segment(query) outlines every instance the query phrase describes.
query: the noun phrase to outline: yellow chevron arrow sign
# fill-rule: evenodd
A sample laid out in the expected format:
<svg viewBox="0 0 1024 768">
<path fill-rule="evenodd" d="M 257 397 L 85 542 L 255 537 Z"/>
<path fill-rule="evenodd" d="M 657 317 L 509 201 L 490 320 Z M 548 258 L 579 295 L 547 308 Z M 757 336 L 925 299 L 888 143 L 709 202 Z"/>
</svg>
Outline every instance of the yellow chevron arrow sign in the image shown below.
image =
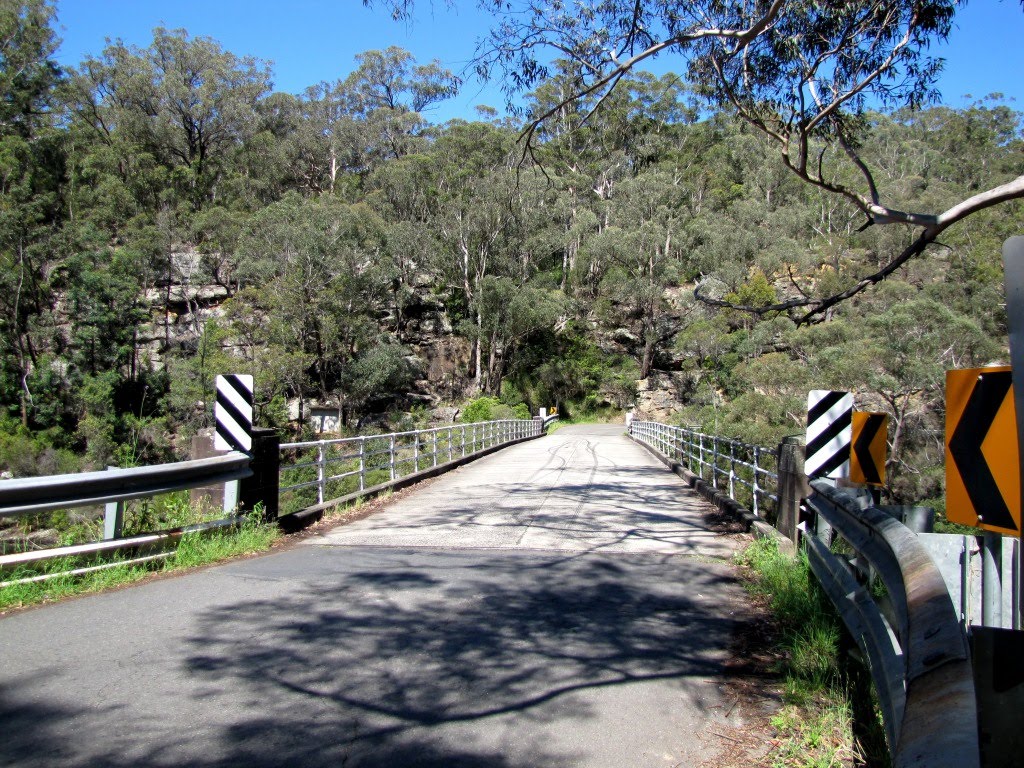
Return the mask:
<svg viewBox="0 0 1024 768">
<path fill-rule="evenodd" d="M 886 474 L 888 415 L 883 413 L 860 412 L 854 411 L 852 415 L 852 434 L 849 477 L 852 482 L 864 484 L 881 486 L 885 485 Z"/>
</svg>

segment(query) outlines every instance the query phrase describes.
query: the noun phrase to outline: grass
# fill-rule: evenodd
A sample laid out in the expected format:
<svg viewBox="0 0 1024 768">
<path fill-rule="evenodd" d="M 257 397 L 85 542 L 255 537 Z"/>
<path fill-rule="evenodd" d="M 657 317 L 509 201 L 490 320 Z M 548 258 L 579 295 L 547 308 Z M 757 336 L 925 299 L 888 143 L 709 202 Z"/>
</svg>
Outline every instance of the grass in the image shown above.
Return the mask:
<svg viewBox="0 0 1024 768">
<path fill-rule="evenodd" d="M 778 743 L 770 758 L 777 768 L 821 768 L 864 764 L 865 745 L 855 736 L 853 712 L 857 709 L 848 677 L 849 663 L 840 652 L 841 633 L 840 622 L 831 605 L 811 576 L 805 554 L 794 557 L 781 554 L 774 540 L 758 539 L 738 556 L 738 561 L 750 569 L 749 591 L 766 601 L 779 630 L 784 686 L 783 708 L 771 719 L 779 734 Z M 884 765 L 888 761 L 883 749 L 871 746 L 870 765 Z"/>
<path fill-rule="evenodd" d="M 103 560 L 85 561 L 81 558 L 65 558 L 47 562 L 44 566 L 32 569 L 21 568 L 3 577 L 6 582 L 88 566 L 103 565 L 103 569 L 77 575 L 62 575 L 42 581 L 30 582 L 0 587 L 0 612 L 36 604 L 55 601 L 77 595 L 93 593 L 134 583 L 156 572 L 170 573 L 216 562 L 238 556 L 268 550 L 280 535 L 276 525 L 263 523 L 259 512 L 253 512 L 240 526 L 216 530 L 206 533 L 191 533 L 182 537 L 176 550 L 166 557 L 143 563 L 132 563 L 109 557 Z"/>
</svg>

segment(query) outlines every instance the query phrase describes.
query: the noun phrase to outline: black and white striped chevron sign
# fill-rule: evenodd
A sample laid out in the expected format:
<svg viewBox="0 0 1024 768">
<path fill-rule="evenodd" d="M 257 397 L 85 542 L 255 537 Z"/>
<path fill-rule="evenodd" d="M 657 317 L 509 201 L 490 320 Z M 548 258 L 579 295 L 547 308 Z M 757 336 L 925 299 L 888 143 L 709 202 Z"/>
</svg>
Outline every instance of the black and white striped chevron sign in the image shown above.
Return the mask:
<svg viewBox="0 0 1024 768">
<path fill-rule="evenodd" d="M 216 393 L 215 416 L 216 428 L 214 446 L 215 450 L 231 450 L 247 452 L 252 449 L 253 397 L 254 380 L 252 375 L 217 375 L 216 380 Z"/>
<path fill-rule="evenodd" d="M 852 436 L 853 397 L 850 393 L 824 390 L 814 390 L 809 393 L 806 444 L 805 473 L 809 477 L 824 477 L 835 478 L 848 477 Z"/>
</svg>

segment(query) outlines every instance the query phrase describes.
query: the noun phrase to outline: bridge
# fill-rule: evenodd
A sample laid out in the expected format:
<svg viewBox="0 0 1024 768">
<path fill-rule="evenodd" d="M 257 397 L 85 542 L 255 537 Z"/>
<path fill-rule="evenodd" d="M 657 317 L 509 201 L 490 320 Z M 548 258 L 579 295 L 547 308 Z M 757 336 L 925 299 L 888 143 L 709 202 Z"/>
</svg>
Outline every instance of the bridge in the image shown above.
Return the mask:
<svg viewBox="0 0 1024 768">
<path fill-rule="evenodd" d="M 108 539 L 62 552 L 139 551 L 174 543 L 177 531 L 122 538 L 118 520 L 123 499 L 241 478 L 240 499 L 262 498 L 272 518 L 281 499 L 300 509 L 280 509 L 282 525 L 309 522 L 331 505 L 404 487 L 371 515 L 345 526 L 318 531 L 271 554 L 0 618 L 0 716 L 5 726 L 0 758 L 19 765 L 189 765 L 632 766 L 749 764 L 766 750 L 765 716 L 773 695 L 743 696 L 736 683 L 748 659 L 732 654 L 745 629 L 762 619 L 746 599 L 731 558 L 743 541 L 742 527 L 785 541 L 800 541 L 812 568 L 870 668 L 895 766 L 980 766 L 979 734 L 1004 739 L 1018 732 L 1001 701 L 974 681 L 994 678 L 991 668 L 973 669 L 965 629 L 1002 644 L 1007 638 L 982 632 L 982 625 L 1020 629 L 1020 587 L 994 592 L 986 575 L 980 622 L 971 605 L 973 562 L 999 559 L 964 536 L 928 534 L 899 512 L 817 480 L 808 487 L 795 444 L 769 449 L 649 421 L 620 426 L 565 427 L 550 435 L 536 420 L 495 422 L 278 446 L 276 434 L 255 439 L 250 452 L 155 467 L 0 483 L 0 516 L 105 502 Z M 63 550 L 0 556 L 0 565 L 49 559 Z M 1000 765 L 990 745 L 986 765 Z M 1021 557 L 1017 543 L 1002 558 Z"/>
<path fill-rule="evenodd" d="M 753 617 L 729 559 L 741 543 L 738 535 L 716 531 L 706 520 L 716 512 L 617 426 L 564 427 L 552 435 L 509 447 L 399 495 L 376 514 L 274 553 L 182 576 L 12 615 L 0 621 L 0 648 L 3 652 L 0 763 L 23 766 L 98 765 L 283 766 L 708 766 L 736 743 L 728 735 L 752 716 L 751 705 L 729 691 L 731 647 L 737 629 Z"/>
</svg>

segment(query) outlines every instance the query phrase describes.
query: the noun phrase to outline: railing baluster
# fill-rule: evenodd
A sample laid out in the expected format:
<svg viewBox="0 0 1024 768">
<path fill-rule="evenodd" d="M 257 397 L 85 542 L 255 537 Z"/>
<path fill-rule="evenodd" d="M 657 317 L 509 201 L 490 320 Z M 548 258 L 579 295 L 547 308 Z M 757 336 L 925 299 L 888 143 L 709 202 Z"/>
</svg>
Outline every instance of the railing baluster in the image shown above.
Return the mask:
<svg viewBox="0 0 1024 768">
<path fill-rule="evenodd" d="M 759 503 L 758 496 L 760 491 L 759 480 L 759 474 L 760 470 L 759 465 L 760 446 L 753 446 L 753 470 L 752 493 L 752 511 L 755 516 L 759 516 Z"/>
<path fill-rule="evenodd" d="M 318 504 L 323 504 L 325 499 L 326 471 L 326 445 L 325 441 L 320 441 L 317 447 L 317 465 L 318 481 L 317 485 L 318 497 Z"/>
<path fill-rule="evenodd" d="M 365 438 L 361 437 L 359 440 L 359 488 L 360 492 L 365 489 L 365 442 Z"/>
<path fill-rule="evenodd" d="M 735 470 L 735 442 L 731 440 L 729 442 L 729 465 L 728 488 L 729 497 L 734 500 L 736 499 L 735 490 L 735 479 L 736 475 Z"/>
</svg>

